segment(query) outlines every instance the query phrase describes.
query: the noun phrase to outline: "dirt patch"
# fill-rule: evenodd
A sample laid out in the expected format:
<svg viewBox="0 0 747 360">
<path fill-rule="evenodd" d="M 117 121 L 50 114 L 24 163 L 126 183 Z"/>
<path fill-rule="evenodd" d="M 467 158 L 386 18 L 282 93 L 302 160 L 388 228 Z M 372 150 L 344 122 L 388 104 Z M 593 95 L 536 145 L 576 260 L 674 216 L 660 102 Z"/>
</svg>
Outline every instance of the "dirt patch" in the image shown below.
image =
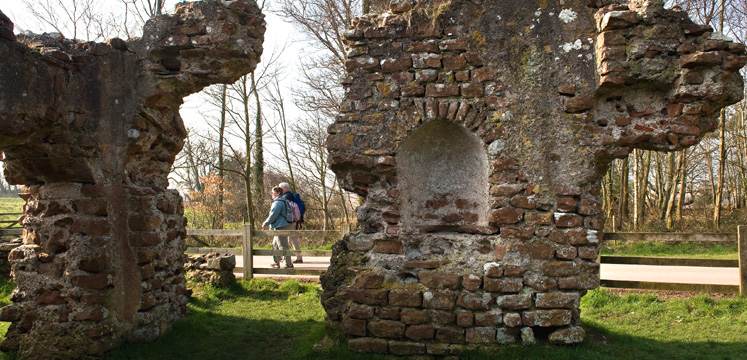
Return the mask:
<svg viewBox="0 0 747 360">
<path fill-rule="evenodd" d="M 660 300 L 677 299 L 686 299 L 694 297 L 702 293 L 697 292 L 675 291 L 650 290 L 638 289 L 615 289 L 605 288 L 606 291 L 611 294 L 622 296 L 630 294 L 655 294 Z M 716 300 L 729 299 L 737 296 L 734 294 L 708 293 L 709 296 Z"/>
</svg>

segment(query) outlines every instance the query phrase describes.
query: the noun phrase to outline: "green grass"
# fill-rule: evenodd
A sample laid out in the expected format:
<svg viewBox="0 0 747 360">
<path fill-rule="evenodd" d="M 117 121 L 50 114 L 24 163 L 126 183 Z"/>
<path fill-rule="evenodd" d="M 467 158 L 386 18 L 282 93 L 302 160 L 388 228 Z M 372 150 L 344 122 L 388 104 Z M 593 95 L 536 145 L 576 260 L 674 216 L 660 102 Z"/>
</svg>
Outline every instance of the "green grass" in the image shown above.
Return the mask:
<svg viewBox="0 0 747 360">
<path fill-rule="evenodd" d="M 738 252 L 737 245 L 726 246 L 717 244 L 700 242 L 667 243 L 657 242 L 619 242 L 615 244 L 609 241 L 603 245 L 601 251 L 602 255 L 629 256 L 641 256 L 662 257 L 685 258 L 720 259 L 738 259 Z"/>
<path fill-rule="evenodd" d="M 0 213 L 21 213 L 25 202 L 24 200 L 18 197 L 0 197 Z M 5 216 L 0 215 L 0 221 L 14 221 L 18 219 L 19 215 Z M 4 228 L 11 224 L 5 223 L 0 223 L 0 228 Z"/>
<path fill-rule="evenodd" d="M 195 294 L 189 306 L 191 312 L 185 321 L 177 323 L 171 331 L 156 341 L 146 344 L 129 344 L 109 354 L 108 359 L 251 359 L 398 359 L 402 358 L 352 353 L 325 335 L 324 312 L 319 302 L 320 290 L 315 284 L 302 284 L 294 280 L 278 283 L 272 280 L 259 278 L 249 281 L 243 281 L 224 289 L 192 284 Z M 688 359 L 742 359 L 747 351 L 747 298 L 738 297 L 715 300 L 707 295 L 684 298 L 659 298 L 655 293 L 616 295 L 603 289 L 589 291 L 581 300 L 582 322 L 587 331 L 586 340 L 577 346 L 569 347 L 542 345 L 531 347 L 507 346 L 491 353 L 475 351 L 462 354 L 459 359 L 619 359 L 641 360 Z M 0 281 L 0 304 L 8 304 L 13 285 L 10 281 Z M 8 354 L 1 359 L 13 359 Z"/>
</svg>

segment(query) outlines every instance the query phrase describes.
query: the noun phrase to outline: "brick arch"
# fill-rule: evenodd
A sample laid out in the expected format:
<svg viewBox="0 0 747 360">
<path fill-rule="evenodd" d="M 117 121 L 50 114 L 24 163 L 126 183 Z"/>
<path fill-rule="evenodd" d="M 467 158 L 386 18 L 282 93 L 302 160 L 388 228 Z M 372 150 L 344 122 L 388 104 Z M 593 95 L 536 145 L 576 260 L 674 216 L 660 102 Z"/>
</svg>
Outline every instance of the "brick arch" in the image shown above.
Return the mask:
<svg viewBox="0 0 747 360">
<path fill-rule="evenodd" d="M 397 162 L 400 194 L 399 203 L 403 226 L 411 226 L 426 230 L 458 230 L 462 231 L 471 227 L 487 225 L 489 165 L 484 145 L 481 140 L 463 126 L 441 119 L 435 119 L 430 121 L 413 131 L 399 145 L 396 158 Z"/>
</svg>

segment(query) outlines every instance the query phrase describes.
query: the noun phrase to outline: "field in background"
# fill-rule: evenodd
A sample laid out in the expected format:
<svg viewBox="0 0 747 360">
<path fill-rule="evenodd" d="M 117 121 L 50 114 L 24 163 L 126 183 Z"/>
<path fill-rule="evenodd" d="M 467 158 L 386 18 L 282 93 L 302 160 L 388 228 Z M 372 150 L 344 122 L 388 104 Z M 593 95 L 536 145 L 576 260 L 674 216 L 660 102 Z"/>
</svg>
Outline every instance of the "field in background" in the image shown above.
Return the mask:
<svg viewBox="0 0 747 360">
<path fill-rule="evenodd" d="M 26 204 L 24 200 L 18 197 L 0 197 L 0 213 L 21 213 L 23 209 L 23 205 Z M 11 220 L 18 220 L 18 215 L 14 216 L 0 216 L 0 221 Z M 4 227 L 9 224 L 0 224 Z"/>
</svg>

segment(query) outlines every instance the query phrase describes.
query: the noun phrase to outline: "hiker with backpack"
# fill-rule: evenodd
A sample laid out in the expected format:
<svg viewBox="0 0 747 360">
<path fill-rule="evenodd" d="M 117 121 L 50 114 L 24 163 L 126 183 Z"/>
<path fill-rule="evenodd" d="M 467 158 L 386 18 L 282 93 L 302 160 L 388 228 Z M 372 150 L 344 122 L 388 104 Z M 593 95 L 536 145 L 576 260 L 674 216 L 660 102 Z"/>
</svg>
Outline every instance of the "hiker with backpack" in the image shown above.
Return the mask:
<svg viewBox="0 0 747 360">
<path fill-rule="evenodd" d="M 274 187 L 271 192 L 272 198 L 273 200 L 268 217 L 262 225 L 262 227 L 269 226 L 271 230 L 295 230 L 295 223 L 287 221 L 288 210 L 285 199 L 282 196 L 284 190 L 280 187 Z M 274 236 L 272 244 L 272 250 L 289 250 L 288 240 L 288 236 Z M 282 256 L 273 256 L 274 261 L 272 265 L 273 268 L 279 268 Z M 291 261 L 291 256 L 285 256 L 285 268 L 293 268 L 293 265 Z"/>
<path fill-rule="evenodd" d="M 304 222 L 303 216 L 305 211 L 305 206 L 304 202 L 300 199 L 300 195 L 294 193 L 290 191 L 290 184 L 283 182 L 278 185 L 283 191 L 283 198 L 289 202 L 291 207 L 296 206 L 299 211 L 298 217 L 293 225 L 295 230 L 302 230 Z M 298 236 L 290 236 L 290 243 L 295 251 L 299 251 L 301 250 Z M 293 261 L 293 263 L 303 263 L 303 259 L 302 255 L 297 255 L 296 260 Z"/>
</svg>

